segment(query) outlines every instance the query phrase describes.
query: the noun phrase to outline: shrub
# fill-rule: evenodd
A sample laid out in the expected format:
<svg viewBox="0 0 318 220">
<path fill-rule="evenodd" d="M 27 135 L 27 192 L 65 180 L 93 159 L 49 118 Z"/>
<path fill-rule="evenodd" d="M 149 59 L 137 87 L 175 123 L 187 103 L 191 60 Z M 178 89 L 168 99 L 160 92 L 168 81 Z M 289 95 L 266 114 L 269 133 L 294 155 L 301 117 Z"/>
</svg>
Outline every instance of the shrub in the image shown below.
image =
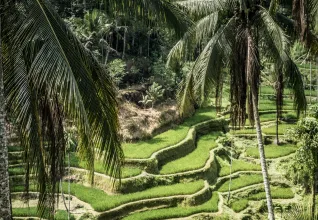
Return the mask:
<svg viewBox="0 0 318 220">
<path fill-rule="evenodd" d="M 146 92 L 149 98 L 150 101 L 151 99 L 152 107 L 153 108 L 156 102 L 163 97 L 164 91 L 165 91 L 162 87 L 162 86 L 155 82 L 148 88 L 148 90 Z"/>
</svg>

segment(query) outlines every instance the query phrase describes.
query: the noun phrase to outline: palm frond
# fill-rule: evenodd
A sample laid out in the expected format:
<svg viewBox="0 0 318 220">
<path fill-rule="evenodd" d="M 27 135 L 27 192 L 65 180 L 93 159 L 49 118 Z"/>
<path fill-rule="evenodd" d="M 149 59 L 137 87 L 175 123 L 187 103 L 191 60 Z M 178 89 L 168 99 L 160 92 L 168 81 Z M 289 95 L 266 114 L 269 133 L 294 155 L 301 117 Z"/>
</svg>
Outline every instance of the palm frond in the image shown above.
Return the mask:
<svg viewBox="0 0 318 220">
<path fill-rule="evenodd" d="M 190 74 L 186 76 L 186 78 L 181 81 L 177 94 L 178 106 L 180 116 L 184 118 L 191 116 L 194 112 L 195 108 L 195 103 L 196 103 L 195 99 L 193 95 L 193 75 Z"/>
<path fill-rule="evenodd" d="M 302 75 L 297 66 L 292 60 L 290 57 L 288 60 L 284 62 L 284 66 L 283 69 L 287 83 L 288 86 L 292 89 L 294 98 L 294 107 L 297 111 L 297 112 L 298 117 L 301 112 L 306 111 L 307 103 L 305 94 L 304 90 L 304 86 L 302 78 Z"/>
<path fill-rule="evenodd" d="M 282 29 L 273 18 L 266 9 L 262 8 L 261 8 L 258 13 L 254 22 L 255 22 L 255 26 L 260 27 L 259 31 L 261 39 L 259 40 L 264 41 L 264 46 L 268 46 L 269 47 L 268 43 L 272 43 L 269 45 L 272 45 L 270 50 L 265 50 L 266 54 L 267 57 L 271 57 L 274 60 L 284 60 L 286 57 L 286 52 L 288 52 L 288 46 L 289 42 L 287 37 L 283 30 Z"/>
<path fill-rule="evenodd" d="M 213 88 L 211 85 L 215 84 L 218 80 L 220 71 L 224 61 L 223 59 L 228 53 L 229 55 L 231 49 L 228 42 L 227 43 L 226 33 L 230 33 L 231 28 L 234 23 L 234 19 L 230 19 L 228 23 L 218 30 L 208 43 L 205 48 L 197 59 L 191 71 L 187 77 L 190 80 L 187 80 L 182 88 L 186 88 L 188 90 L 181 89 L 180 93 L 183 96 L 179 96 L 179 103 L 181 103 L 179 106 L 181 112 L 186 112 L 186 107 L 182 103 L 186 103 L 186 99 L 190 96 L 185 96 L 184 94 L 192 92 L 192 101 L 200 105 L 204 100 L 206 96 Z M 192 88 L 191 91 L 187 88 Z"/>
<path fill-rule="evenodd" d="M 200 44 L 202 40 L 211 37 L 215 30 L 217 26 L 218 22 L 218 13 L 213 13 L 207 16 L 206 16 L 200 20 L 184 34 L 183 38 L 178 41 L 175 45 L 170 51 L 167 58 L 167 66 L 174 68 L 174 67 L 178 61 L 182 60 L 186 60 L 188 55 L 194 53 L 196 46 Z"/>
<path fill-rule="evenodd" d="M 290 220 L 288 219 L 299 220 L 316 220 L 318 219 L 318 215 L 312 216 L 312 212 L 311 212 L 313 204 L 311 202 L 307 201 L 303 201 L 302 203 L 298 204 L 293 204 L 290 209 L 290 210 L 285 212 L 283 218 L 283 219 Z M 317 210 L 316 208 L 316 212 L 317 214 Z"/>
<path fill-rule="evenodd" d="M 55 160 L 60 162 L 55 164 L 63 164 L 63 154 L 47 156 L 49 152 L 63 149 L 64 145 L 61 139 L 61 121 L 63 116 L 73 120 L 78 127 L 80 140 L 79 150 L 87 162 L 93 178 L 94 164 L 93 166 L 95 148 L 99 156 L 103 158 L 106 171 L 113 176 L 120 177 L 120 168 L 123 158 L 118 131 L 118 126 L 117 106 L 113 84 L 108 75 L 91 53 L 84 48 L 46 1 L 40 0 L 30 0 L 28 1 L 19 1 L 15 4 L 16 10 L 25 12 L 25 17 L 22 13 L 18 16 L 24 21 L 12 28 L 12 31 L 5 36 L 6 43 L 12 48 L 8 53 L 5 70 L 6 78 L 6 95 L 20 122 L 23 142 L 29 149 L 30 154 L 38 152 L 43 154 L 35 154 L 36 160 L 31 164 L 41 180 L 39 190 L 41 195 L 40 206 L 45 206 L 47 201 L 54 199 L 56 182 L 61 178 L 61 169 L 49 168 Z M 34 48 L 33 53 L 24 54 L 20 51 L 29 51 L 30 45 Z M 45 140 L 51 140 L 48 145 L 44 147 Z M 43 140 L 34 140 L 36 135 Z M 48 184 L 49 187 L 43 188 L 43 184 Z M 30 145 L 34 141 L 39 144 Z M 45 150 L 41 151 L 41 145 Z M 39 164 L 41 169 L 37 169 Z"/>
<path fill-rule="evenodd" d="M 179 1 L 181 0 L 177 1 L 176 2 L 176 3 L 188 9 L 191 14 L 196 17 L 200 17 L 209 15 L 209 14 L 217 12 L 226 10 L 234 4 L 235 0 L 184 0 Z"/>
<path fill-rule="evenodd" d="M 260 27 L 260 33 L 262 37 L 263 45 L 266 56 L 271 58 L 273 62 L 275 62 L 277 66 L 283 66 L 283 70 L 286 80 L 288 84 L 291 88 L 293 92 L 294 96 L 294 106 L 298 113 L 306 110 L 306 99 L 301 74 L 296 64 L 292 60 L 289 56 L 289 43 L 287 38 L 284 32 L 273 19 L 265 9 L 261 9 L 259 15 L 256 20 L 257 27 Z"/>
</svg>

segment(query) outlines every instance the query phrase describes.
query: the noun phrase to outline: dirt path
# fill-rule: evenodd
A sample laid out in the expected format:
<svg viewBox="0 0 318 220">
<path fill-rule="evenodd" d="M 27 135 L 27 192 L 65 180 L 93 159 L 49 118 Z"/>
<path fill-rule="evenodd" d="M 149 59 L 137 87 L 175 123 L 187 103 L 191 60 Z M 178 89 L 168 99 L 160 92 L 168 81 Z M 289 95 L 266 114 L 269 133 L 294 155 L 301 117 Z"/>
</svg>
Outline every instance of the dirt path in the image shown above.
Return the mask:
<svg viewBox="0 0 318 220">
<path fill-rule="evenodd" d="M 95 216 L 99 214 L 98 212 L 94 211 L 94 210 L 91 205 L 80 200 L 76 197 L 75 196 L 71 196 L 71 209 L 70 207 L 71 213 L 76 217 L 74 218 L 78 218 L 81 216 L 85 213 L 90 213 L 94 215 Z M 13 200 L 12 203 L 12 207 L 15 208 L 21 208 L 36 207 L 37 205 L 38 200 L 36 199 L 33 199 L 29 200 L 29 203 L 26 203 L 21 200 Z M 59 198 L 58 210 L 66 210 L 62 197 L 61 195 Z M 68 207 L 68 200 L 65 200 L 65 201 Z M 13 193 L 16 194 L 22 194 L 20 193 Z M 31 193 L 34 194 L 38 194 L 36 193 Z"/>
</svg>

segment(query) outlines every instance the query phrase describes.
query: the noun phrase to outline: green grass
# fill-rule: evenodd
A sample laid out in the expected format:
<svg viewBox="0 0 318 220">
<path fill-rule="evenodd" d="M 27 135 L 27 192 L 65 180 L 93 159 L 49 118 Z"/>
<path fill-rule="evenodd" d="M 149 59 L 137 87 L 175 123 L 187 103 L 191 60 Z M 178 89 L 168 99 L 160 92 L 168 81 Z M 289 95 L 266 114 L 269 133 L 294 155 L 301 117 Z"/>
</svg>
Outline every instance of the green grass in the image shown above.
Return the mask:
<svg viewBox="0 0 318 220">
<path fill-rule="evenodd" d="M 40 217 L 40 216 L 37 212 L 37 208 L 35 207 L 32 207 L 28 208 L 14 208 L 12 209 L 12 213 L 14 217 Z M 54 218 L 56 220 L 64 220 L 68 218 L 68 215 L 66 211 L 62 210 L 59 210 L 55 213 Z M 70 220 L 75 220 L 75 218 L 72 214 Z M 48 215 L 46 214 L 42 217 L 47 218 Z"/>
<path fill-rule="evenodd" d="M 260 119 L 262 123 L 263 122 L 272 121 L 276 119 L 276 114 L 274 113 L 270 113 L 268 114 L 264 114 L 260 115 Z M 246 125 L 250 125 L 249 119 L 246 119 Z"/>
<path fill-rule="evenodd" d="M 296 124 L 290 124 L 280 123 L 278 129 L 278 134 L 280 135 L 284 135 L 286 133 L 287 129 L 291 128 L 296 126 Z M 273 126 L 262 128 L 262 133 L 269 135 L 276 135 L 276 125 L 273 125 Z M 256 136 L 256 132 L 255 128 L 243 129 L 234 131 L 230 131 L 233 133 L 238 134 L 255 134 Z"/>
<path fill-rule="evenodd" d="M 21 175 L 25 174 L 25 168 L 23 167 L 15 167 L 13 168 L 9 168 L 9 174 L 10 176 L 17 175 Z"/>
<path fill-rule="evenodd" d="M 279 124 L 278 129 L 278 134 L 280 135 L 284 135 L 286 133 L 287 129 L 291 128 L 296 126 L 296 124 L 281 124 L 283 123 Z M 276 133 L 276 125 L 273 126 L 264 128 L 262 128 L 262 132 L 269 135 L 275 135 Z"/>
<path fill-rule="evenodd" d="M 265 148 L 265 154 L 266 158 L 276 158 L 286 156 L 294 152 L 298 149 L 297 146 L 289 144 L 284 144 L 286 145 L 278 145 L 280 146 L 274 145 L 266 145 Z M 259 158 L 259 152 L 257 147 L 251 147 L 246 150 L 246 154 L 251 157 L 255 158 Z"/>
<path fill-rule="evenodd" d="M 24 149 L 20 146 L 19 146 L 13 145 L 15 146 L 8 146 L 8 152 L 12 152 L 21 151 Z"/>
<path fill-rule="evenodd" d="M 180 172 L 198 169 L 204 167 L 204 166 L 210 155 L 210 150 L 218 146 L 215 142 L 218 136 L 222 135 L 222 133 L 218 132 L 214 132 L 214 133 L 206 135 L 200 137 L 197 144 L 197 148 L 192 152 L 184 157 L 181 158 L 173 161 L 164 165 L 159 173 L 164 174 L 175 173 Z"/>
<path fill-rule="evenodd" d="M 230 208 L 234 210 L 235 212 L 239 212 L 247 208 L 248 206 L 248 200 L 246 199 L 241 199 L 236 201 L 235 201 L 230 204 Z"/>
<path fill-rule="evenodd" d="M 304 63 L 302 64 L 297 64 L 298 68 L 302 69 L 306 69 L 310 70 L 310 63 Z M 314 64 L 311 65 L 312 69 L 313 70 L 318 69 L 318 66 Z"/>
<path fill-rule="evenodd" d="M 231 185 L 231 189 L 232 191 L 235 190 L 248 186 L 259 183 L 263 182 L 263 180 L 262 175 L 254 174 L 250 174 L 252 175 L 240 175 L 239 177 L 232 179 Z M 228 191 L 229 185 L 229 181 L 231 180 L 228 180 L 220 186 L 218 190 L 218 191 L 223 192 L 224 192 Z"/>
<path fill-rule="evenodd" d="M 260 171 L 261 169 L 260 165 L 252 163 L 247 162 L 242 160 L 233 160 L 232 163 L 232 173 L 234 173 L 240 171 Z M 222 162 L 219 158 L 218 162 L 219 161 L 221 167 L 219 172 L 219 176 L 225 176 L 230 174 L 230 164 L 228 163 Z"/>
<path fill-rule="evenodd" d="M 24 183 L 21 185 L 10 186 L 10 191 L 13 192 L 24 192 L 25 188 Z M 30 183 L 29 190 L 31 192 L 36 192 L 37 190 L 36 191 L 36 187 L 35 185 Z"/>
<path fill-rule="evenodd" d="M 260 90 L 261 90 L 261 95 L 264 94 L 274 94 L 275 92 L 273 87 L 269 86 L 262 86 Z M 287 95 L 291 93 L 291 90 L 289 88 L 285 88 L 284 90 L 284 94 Z"/>
<path fill-rule="evenodd" d="M 200 180 L 195 182 L 183 183 L 165 186 L 159 186 L 139 192 L 127 194 L 111 195 L 106 194 L 104 191 L 94 188 L 72 183 L 71 186 L 71 194 L 75 196 L 79 199 L 90 204 L 96 211 L 105 211 L 109 209 L 113 208 L 126 203 L 146 199 L 156 198 L 169 196 L 176 195 L 189 195 L 199 191 L 204 187 L 204 181 Z M 63 183 L 63 188 L 67 189 L 67 183 Z"/>
<path fill-rule="evenodd" d="M 276 113 L 270 113 L 266 114 L 261 114 L 260 117 L 260 121 L 262 122 L 275 121 L 276 119 Z M 296 113 L 292 112 L 288 112 L 290 113 L 283 114 L 282 117 L 288 119 L 297 119 Z M 248 118 L 246 121 L 246 125 L 250 125 Z"/>
<path fill-rule="evenodd" d="M 217 192 L 213 192 L 212 197 L 209 201 L 200 205 L 188 207 L 176 207 L 160 209 L 146 211 L 132 214 L 122 219 L 127 220 L 155 220 L 162 219 L 175 218 L 186 217 L 197 213 L 208 212 L 217 212 L 218 210 L 218 204 L 219 198 Z"/>
<path fill-rule="evenodd" d="M 276 107 L 275 100 L 263 100 L 265 101 L 261 101 L 259 105 L 259 111 L 265 111 L 272 110 L 276 110 Z M 284 99 L 283 110 L 294 110 L 293 103 L 292 101 L 287 99 L 287 98 Z"/>
<path fill-rule="evenodd" d="M 256 135 L 256 131 L 255 128 L 250 128 L 246 129 L 242 129 L 233 131 L 235 130 L 231 130 L 231 133 L 236 135 L 237 134 L 252 134 Z"/>
<path fill-rule="evenodd" d="M 294 198 L 294 194 L 290 188 L 275 187 L 271 187 L 271 194 L 273 199 L 289 199 Z M 259 200 L 266 199 L 266 197 L 265 192 L 261 192 L 254 194 L 248 197 L 249 200 Z"/>
<path fill-rule="evenodd" d="M 123 144 L 123 148 L 124 152 L 126 158 L 148 158 L 155 152 L 159 150 L 176 144 L 183 140 L 186 137 L 190 127 L 196 124 L 210 119 L 215 118 L 216 114 L 215 109 L 211 107 L 199 109 L 193 117 L 187 119 L 184 123 L 158 135 L 149 140 L 137 142 L 138 143 L 127 143 Z"/>
<path fill-rule="evenodd" d="M 139 168 L 130 166 L 123 166 L 122 169 L 122 178 L 125 178 L 139 175 L 143 171 Z M 84 161 L 80 161 L 80 160 L 76 155 L 76 153 L 71 153 L 70 160 L 70 165 L 73 167 L 86 168 L 86 162 Z M 101 173 L 104 174 L 108 174 L 105 170 L 105 169 L 102 162 L 99 160 L 95 160 L 94 162 L 94 166 L 95 172 Z"/>
</svg>

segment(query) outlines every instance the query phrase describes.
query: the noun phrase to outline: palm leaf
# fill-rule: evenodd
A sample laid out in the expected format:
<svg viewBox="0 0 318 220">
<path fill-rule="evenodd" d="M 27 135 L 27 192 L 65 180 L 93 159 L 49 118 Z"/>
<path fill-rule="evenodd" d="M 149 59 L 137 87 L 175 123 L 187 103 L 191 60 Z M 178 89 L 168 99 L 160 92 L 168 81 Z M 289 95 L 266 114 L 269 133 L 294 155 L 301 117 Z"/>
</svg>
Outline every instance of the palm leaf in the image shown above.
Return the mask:
<svg viewBox="0 0 318 220">
<path fill-rule="evenodd" d="M 46 128 L 60 124 L 60 120 L 53 120 L 51 116 L 46 119 L 39 113 L 44 110 L 45 116 L 61 115 L 73 120 L 78 127 L 80 140 L 79 150 L 82 156 L 87 162 L 93 178 L 94 167 L 93 165 L 95 148 L 104 161 L 105 168 L 112 176 L 120 177 L 120 167 L 123 157 L 118 130 L 117 106 L 113 84 L 104 69 L 100 66 L 91 53 L 84 48 L 46 1 L 40 0 L 21 1 L 14 5 L 17 11 L 27 12 L 19 15 L 21 22 L 5 35 L 5 43 L 12 48 L 8 53 L 5 69 L 6 79 L 6 94 L 18 120 L 22 122 L 20 125 L 23 141 L 30 153 L 38 151 L 43 153 L 34 155 L 36 164 L 30 163 L 41 180 L 39 189 L 41 194 L 40 207 L 46 206 L 48 200 L 50 206 L 54 205 L 54 198 L 56 182 L 61 178 L 61 170 L 51 168 L 48 173 L 47 167 L 55 161 L 61 161 L 56 165 L 63 164 L 63 154 L 49 156 L 44 154 L 51 150 L 39 151 L 43 145 L 43 140 L 34 140 L 38 134 L 38 138 L 44 136 Z M 58 143 L 58 131 L 63 130 L 57 127 L 54 131 L 52 127 L 50 134 L 55 136 L 50 137 L 51 142 Z M 30 50 L 30 41 L 34 49 L 31 57 L 21 51 Z M 46 183 L 51 187 L 44 188 L 40 186 Z M 48 145 L 53 151 L 56 144 Z M 35 47 L 36 42 L 41 42 L 41 46 Z M 39 170 L 36 166 L 43 162 Z M 32 146 L 32 142 L 39 143 Z M 40 122 L 44 127 L 39 126 Z M 43 214 L 45 209 L 41 209 Z"/>
<path fill-rule="evenodd" d="M 184 34 L 183 38 L 178 41 L 175 45 L 170 51 L 167 58 L 167 66 L 174 68 L 177 62 L 181 60 L 186 60 L 190 54 L 193 54 L 197 45 L 201 44 L 202 40 L 211 37 L 215 30 L 217 26 L 218 20 L 218 13 L 216 12 L 204 17 L 200 20 Z"/>
<path fill-rule="evenodd" d="M 289 56 L 289 43 L 286 36 L 284 32 L 273 19 L 266 9 L 262 9 L 259 13 L 255 22 L 258 27 L 260 27 L 259 32 L 262 37 L 263 45 L 263 50 L 266 56 L 272 58 L 272 61 L 276 63 L 276 66 L 282 66 L 285 78 L 285 79 L 292 90 L 294 95 L 294 106 L 298 113 L 299 114 L 306 109 L 306 99 L 301 74 L 296 64 L 292 60 Z"/>
<path fill-rule="evenodd" d="M 189 105 L 188 102 L 189 102 L 188 97 L 192 97 L 191 101 L 194 102 L 191 104 L 202 104 L 207 94 L 213 89 L 213 85 L 218 81 L 220 71 L 224 61 L 223 58 L 228 54 L 230 54 L 230 47 L 226 37 L 226 33 L 230 33 L 231 28 L 234 23 L 234 19 L 230 19 L 228 23 L 217 31 L 215 35 L 213 36 L 197 59 L 191 71 L 187 77 L 187 80 L 181 89 L 178 98 L 180 105 L 179 104 L 180 111 L 186 115 L 187 110 Z"/>
<path fill-rule="evenodd" d="M 228 10 L 229 6 L 233 6 L 236 1 L 234 0 L 186 0 L 180 1 L 176 1 L 176 3 L 188 9 L 190 13 L 196 17 L 208 16 L 210 14 L 221 11 Z"/>
</svg>

